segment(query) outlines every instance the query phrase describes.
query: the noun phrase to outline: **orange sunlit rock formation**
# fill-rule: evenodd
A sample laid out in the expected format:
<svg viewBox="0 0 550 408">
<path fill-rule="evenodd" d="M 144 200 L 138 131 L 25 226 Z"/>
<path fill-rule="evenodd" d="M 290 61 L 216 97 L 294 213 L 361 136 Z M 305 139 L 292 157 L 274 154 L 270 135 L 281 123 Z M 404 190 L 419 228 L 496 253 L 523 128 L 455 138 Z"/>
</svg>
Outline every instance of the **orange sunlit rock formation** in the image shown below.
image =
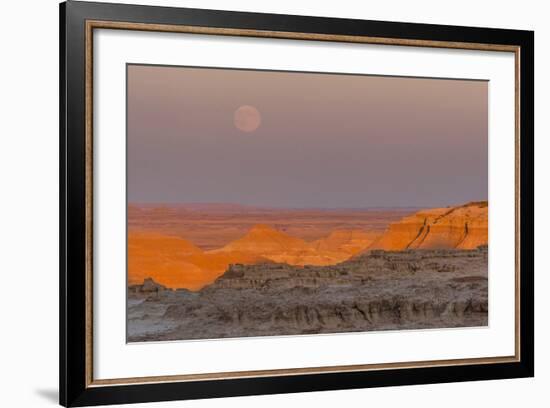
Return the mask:
<svg viewBox="0 0 550 408">
<path fill-rule="evenodd" d="M 439 248 L 472 249 L 488 243 L 488 202 L 477 202 L 454 207 L 423 210 L 390 224 L 385 233 L 360 229 L 335 229 L 322 238 L 309 241 L 291 235 L 265 224 L 258 224 L 249 229 L 244 235 L 216 249 L 205 251 L 187 240 L 180 237 L 147 230 L 130 229 L 128 237 L 128 284 L 141 284 L 145 278 L 153 278 L 155 282 L 170 288 L 184 288 L 196 291 L 213 282 L 226 271 L 230 264 L 249 264 L 274 262 L 300 266 L 307 265 L 333 265 L 347 260 L 355 255 L 370 249 L 400 250 L 407 249 L 434 249 Z"/>
<path fill-rule="evenodd" d="M 225 271 L 230 264 L 241 263 L 251 264 L 266 260 L 265 258 L 252 254 L 235 251 L 224 253 L 214 253 L 204 252 L 199 248 L 182 238 L 164 235 L 156 233 L 130 231 L 128 237 L 128 284 L 141 284 L 145 278 L 152 278 L 156 282 L 169 288 L 186 288 L 192 290 L 197 290 L 212 282 Z"/>
<path fill-rule="evenodd" d="M 473 202 L 461 206 L 445 208 L 438 208 L 420 211 L 397 222 L 391 224 L 383 235 L 368 248 L 389 250 L 453 248 L 458 249 L 473 249 L 479 246 L 488 244 L 488 202 Z"/>
<path fill-rule="evenodd" d="M 183 281 L 189 288 L 202 286 L 205 279 L 205 274 L 201 268 L 187 261 L 188 257 L 202 253 L 200 249 L 189 242 L 181 238 L 148 232 L 141 232 L 131 231 L 128 236 L 128 284 L 141 284 L 145 278 L 153 278 L 156 282 L 168 287 L 178 287 Z"/>
<path fill-rule="evenodd" d="M 303 265 L 307 264 L 316 265 L 327 265 L 335 262 L 335 259 L 328 253 L 316 250 L 315 247 L 304 240 L 290 236 L 266 225 L 261 224 L 255 226 L 243 237 L 232 242 L 220 249 L 212 251 L 212 253 L 230 253 L 237 252 L 254 256 L 263 257 L 275 262 L 286 263 L 292 265 Z"/>
<path fill-rule="evenodd" d="M 230 264 L 251 264 L 261 262 L 279 262 L 294 265 L 328 265 L 340 262 L 365 249 L 372 241 L 372 235 L 361 231 L 335 231 L 325 238 L 309 243 L 304 240 L 293 237 L 268 226 L 260 224 L 255 226 L 244 236 L 219 249 L 208 251 L 204 251 L 182 238 L 141 231 L 130 231 L 128 239 L 128 278 L 129 284 L 138 284 L 150 276 L 156 282 L 168 287 L 197 290 L 210 283 L 226 271 Z"/>
<path fill-rule="evenodd" d="M 344 260 L 360 252 L 369 247 L 380 234 L 377 232 L 369 232 L 361 230 L 335 230 L 326 237 L 315 241 L 312 244 L 317 251 L 339 254 Z"/>
</svg>

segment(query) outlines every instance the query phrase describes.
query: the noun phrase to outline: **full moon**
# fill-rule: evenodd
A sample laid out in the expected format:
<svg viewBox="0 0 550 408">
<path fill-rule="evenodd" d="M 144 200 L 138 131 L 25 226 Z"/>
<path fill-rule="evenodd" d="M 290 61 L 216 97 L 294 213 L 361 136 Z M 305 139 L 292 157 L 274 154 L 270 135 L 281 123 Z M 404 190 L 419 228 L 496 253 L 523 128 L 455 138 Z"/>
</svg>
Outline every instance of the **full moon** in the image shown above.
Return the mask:
<svg viewBox="0 0 550 408">
<path fill-rule="evenodd" d="M 238 108 L 234 113 L 234 124 L 236 128 L 244 132 L 250 133 L 256 130 L 260 126 L 261 122 L 261 116 L 259 112 L 255 107 L 248 105 L 243 105 Z"/>
</svg>

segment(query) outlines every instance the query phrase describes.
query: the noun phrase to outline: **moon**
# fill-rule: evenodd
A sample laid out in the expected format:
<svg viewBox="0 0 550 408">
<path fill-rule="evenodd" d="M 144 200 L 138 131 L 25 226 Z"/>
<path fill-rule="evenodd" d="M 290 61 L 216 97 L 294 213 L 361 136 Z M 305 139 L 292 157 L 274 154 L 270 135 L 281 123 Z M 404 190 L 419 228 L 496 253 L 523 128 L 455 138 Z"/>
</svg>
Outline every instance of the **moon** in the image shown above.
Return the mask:
<svg viewBox="0 0 550 408">
<path fill-rule="evenodd" d="M 254 132 L 260 126 L 261 122 L 261 115 L 257 108 L 253 106 L 247 105 L 241 105 L 234 113 L 234 124 L 236 128 L 244 132 L 249 133 Z"/>
</svg>

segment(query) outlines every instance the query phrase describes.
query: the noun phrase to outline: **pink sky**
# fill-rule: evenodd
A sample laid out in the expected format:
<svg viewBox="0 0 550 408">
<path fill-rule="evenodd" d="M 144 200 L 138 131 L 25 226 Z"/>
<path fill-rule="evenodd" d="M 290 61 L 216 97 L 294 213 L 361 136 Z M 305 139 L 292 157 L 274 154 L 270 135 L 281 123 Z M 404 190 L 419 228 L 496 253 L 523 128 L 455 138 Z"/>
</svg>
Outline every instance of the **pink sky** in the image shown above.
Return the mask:
<svg viewBox="0 0 550 408">
<path fill-rule="evenodd" d="M 133 202 L 226 202 L 275 207 L 354 207 L 441 206 L 488 198 L 488 81 L 385 77 L 360 75 L 303 73 L 247 70 L 128 65 L 128 201 Z M 259 112 L 261 123 L 254 131 L 245 132 L 234 125 L 235 110 L 244 105 L 251 106 Z"/>
</svg>

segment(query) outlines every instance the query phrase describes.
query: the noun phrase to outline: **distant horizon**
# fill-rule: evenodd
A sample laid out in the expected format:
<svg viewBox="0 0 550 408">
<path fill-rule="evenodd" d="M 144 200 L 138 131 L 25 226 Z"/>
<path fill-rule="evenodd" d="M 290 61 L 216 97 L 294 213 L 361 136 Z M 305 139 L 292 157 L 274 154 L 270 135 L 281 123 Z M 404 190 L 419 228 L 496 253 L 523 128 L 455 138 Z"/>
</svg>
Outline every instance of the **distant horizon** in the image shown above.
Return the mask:
<svg viewBox="0 0 550 408">
<path fill-rule="evenodd" d="M 128 201 L 127 206 L 179 206 L 184 207 L 199 206 L 224 207 L 222 206 L 233 207 L 240 207 L 248 209 L 284 210 L 360 210 L 393 209 L 421 209 L 455 207 L 474 202 L 488 202 L 488 200 L 472 200 L 467 202 L 452 203 L 445 205 L 426 205 L 404 206 L 379 206 L 357 207 L 303 207 L 281 206 L 270 206 L 251 204 L 247 204 L 232 202 L 196 202 L 174 201 L 152 201 L 148 202 Z"/>
</svg>

